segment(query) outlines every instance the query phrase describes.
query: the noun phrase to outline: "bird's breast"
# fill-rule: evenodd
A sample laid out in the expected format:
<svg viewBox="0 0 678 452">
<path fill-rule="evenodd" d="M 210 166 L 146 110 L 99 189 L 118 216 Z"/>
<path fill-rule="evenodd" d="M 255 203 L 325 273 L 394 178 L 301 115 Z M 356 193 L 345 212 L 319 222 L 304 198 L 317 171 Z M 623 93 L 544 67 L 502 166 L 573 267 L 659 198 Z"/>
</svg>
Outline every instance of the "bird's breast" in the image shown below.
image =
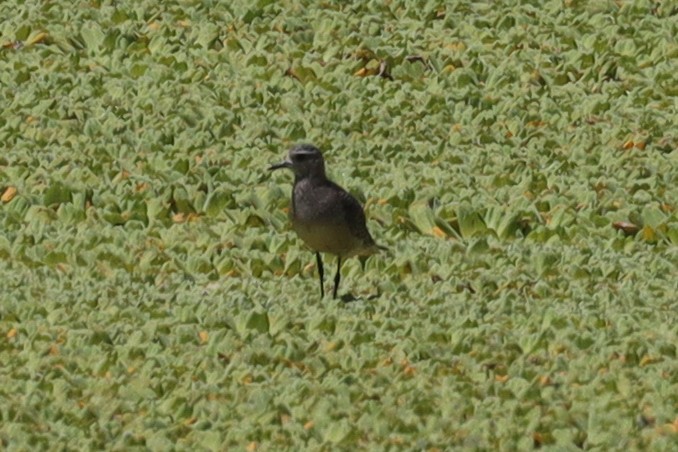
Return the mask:
<svg viewBox="0 0 678 452">
<path fill-rule="evenodd" d="M 294 217 L 292 223 L 293 228 L 298 235 L 309 247 L 315 251 L 324 252 L 342 256 L 349 256 L 354 254 L 358 251 L 363 248 L 363 242 L 353 235 L 350 230 L 346 225 L 340 223 L 320 222 L 306 222 Z"/>
</svg>

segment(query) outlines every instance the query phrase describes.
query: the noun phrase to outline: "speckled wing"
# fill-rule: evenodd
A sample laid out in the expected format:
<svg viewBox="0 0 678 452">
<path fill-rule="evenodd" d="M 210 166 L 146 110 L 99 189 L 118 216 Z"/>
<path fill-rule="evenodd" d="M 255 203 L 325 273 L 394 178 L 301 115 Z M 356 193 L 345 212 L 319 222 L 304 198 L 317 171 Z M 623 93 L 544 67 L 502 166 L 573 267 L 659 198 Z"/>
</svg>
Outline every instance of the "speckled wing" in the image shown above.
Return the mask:
<svg viewBox="0 0 678 452">
<path fill-rule="evenodd" d="M 366 226 L 366 218 L 362 207 L 356 198 L 338 186 L 335 186 L 341 191 L 340 206 L 347 224 L 352 234 L 363 242 L 363 249 L 356 252 L 357 255 L 366 254 L 371 254 L 377 251 L 377 247 Z"/>
</svg>

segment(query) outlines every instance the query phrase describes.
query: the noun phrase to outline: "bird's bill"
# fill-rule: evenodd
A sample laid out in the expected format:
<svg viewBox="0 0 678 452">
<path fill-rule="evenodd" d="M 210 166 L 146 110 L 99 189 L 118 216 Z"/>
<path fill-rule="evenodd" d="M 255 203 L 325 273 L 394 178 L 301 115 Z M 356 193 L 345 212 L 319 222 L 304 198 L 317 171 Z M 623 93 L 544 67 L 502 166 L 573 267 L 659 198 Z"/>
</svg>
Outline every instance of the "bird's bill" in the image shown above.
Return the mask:
<svg viewBox="0 0 678 452">
<path fill-rule="evenodd" d="M 288 160 L 285 160 L 285 161 L 275 164 L 272 165 L 268 168 L 270 172 L 271 171 L 283 168 L 291 168 L 292 166 L 292 162 Z"/>
</svg>

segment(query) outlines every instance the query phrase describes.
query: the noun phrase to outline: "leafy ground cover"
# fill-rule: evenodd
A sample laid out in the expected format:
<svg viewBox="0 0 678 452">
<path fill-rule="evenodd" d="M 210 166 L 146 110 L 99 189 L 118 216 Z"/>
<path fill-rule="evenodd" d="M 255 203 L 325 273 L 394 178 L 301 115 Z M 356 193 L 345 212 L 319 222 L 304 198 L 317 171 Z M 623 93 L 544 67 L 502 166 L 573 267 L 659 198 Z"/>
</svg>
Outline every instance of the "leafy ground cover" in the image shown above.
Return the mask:
<svg viewBox="0 0 678 452">
<path fill-rule="evenodd" d="M 79 3 L 10 0 L 0 3 L 0 146 L 0 443 L 4 449 L 248 449 L 528 449 L 536 447 L 675 450 L 678 439 L 678 317 L 677 111 L 678 7 L 672 2 L 579 1 L 509 2 L 337 2 L 95 1 Z M 391 250 L 387 254 L 345 264 L 343 289 L 359 299 L 351 304 L 318 299 L 313 259 L 286 225 L 290 175 L 266 173 L 265 168 L 299 140 L 324 148 L 331 175 L 365 202 L 372 234 Z"/>
</svg>

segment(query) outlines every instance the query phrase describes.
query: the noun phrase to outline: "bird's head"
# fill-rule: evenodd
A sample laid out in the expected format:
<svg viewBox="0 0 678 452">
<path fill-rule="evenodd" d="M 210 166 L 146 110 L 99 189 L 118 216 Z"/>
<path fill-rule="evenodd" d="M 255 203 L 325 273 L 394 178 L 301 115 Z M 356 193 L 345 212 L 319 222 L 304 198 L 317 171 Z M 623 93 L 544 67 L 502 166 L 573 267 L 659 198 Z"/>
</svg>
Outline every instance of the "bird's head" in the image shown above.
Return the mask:
<svg viewBox="0 0 678 452">
<path fill-rule="evenodd" d="M 325 177 L 324 160 L 319 149 L 312 145 L 308 144 L 299 144 L 294 146 L 289 150 L 287 159 L 282 162 L 270 166 L 268 170 L 274 170 L 282 168 L 288 168 L 292 170 L 297 178 L 302 178 L 314 176 Z"/>
</svg>

